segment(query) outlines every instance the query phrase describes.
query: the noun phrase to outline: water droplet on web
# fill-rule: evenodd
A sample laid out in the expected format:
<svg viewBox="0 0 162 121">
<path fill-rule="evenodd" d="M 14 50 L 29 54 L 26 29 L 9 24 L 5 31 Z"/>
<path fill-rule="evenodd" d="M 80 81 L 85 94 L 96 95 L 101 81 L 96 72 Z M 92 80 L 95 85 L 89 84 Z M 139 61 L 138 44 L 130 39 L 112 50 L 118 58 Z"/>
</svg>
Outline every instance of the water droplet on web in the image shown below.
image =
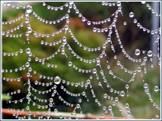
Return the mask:
<svg viewBox="0 0 162 121">
<path fill-rule="evenodd" d="M 109 66 L 108 64 L 107 69 L 110 69 L 110 65 Z"/>
<path fill-rule="evenodd" d="M 85 22 L 86 21 L 85 17 L 82 17 L 82 21 Z"/>
<path fill-rule="evenodd" d="M 138 49 L 135 50 L 135 55 L 138 56 L 140 55 L 141 51 Z"/>
<path fill-rule="evenodd" d="M 30 63 L 28 61 L 26 64 L 27 69 L 30 65 Z"/>
<path fill-rule="evenodd" d="M 144 50 L 142 50 L 142 53 L 145 54 L 147 52 Z"/>
<path fill-rule="evenodd" d="M 56 109 L 54 109 L 54 112 L 57 113 L 59 111 Z"/>
<path fill-rule="evenodd" d="M 53 102 L 53 98 L 49 98 L 49 102 Z"/>
<path fill-rule="evenodd" d="M 37 79 L 35 82 L 35 85 L 39 84 L 38 83 Z"/>
<path fill-rule="evenodd" d="M 69 68 L 70 67 L 72 66 L 72 62 L 70 60 L 68 63 Z"/>
<path fill-rule="evenodd" d="M 117 59 L 117 56 L 114 56 L 114 59 Z"/>
<path fill-rule="evenodd" d="M 28 5 L 27 4 L 26 13 L 30 14 L 32 11 L 32 6 Z"/>
<path fill-rule="evenodd" d="M 127 24 L 126 20 L 125 22 L 124 20 L 123 25 L 126 26 Z"/>
<path fill-rule="evenodd" d="M 108 106 L 108 110 L 111 111 L 112 111 L 112 106 Z"/>
<path fill-rule="evenodd" d="M 117 2 L 117 5 L 118 7 L 121 6 L 121 2 Z"/>
<path fill-rule="evenodd" d="M 89 21 L 88 20 L 87 25 L 91 25 L 91 22 Z"/>
<path fill-rule="evenodd" d="M 43 2 L 43 6 L 46 6 L 46 4 L 47 3 Z"/>
<path fill-rule="evenodd" d="M 96 32 L 98 30 L 95 28 L 93 28 L 93 32 Z"/>
<path fill-rule="evenodd" d="M 104 96 L 105 99 L 109 96 L 105 93 Z"/>
<path fill-rule="evenodd" d="M 32 29 L 30 28 L 29 27 L 27 31 L 28 35 L 30 33 L 32 33 Z"/>
<path fill-rule="evenodd" d="M 52 107 L 54 105 L 51 103 L 49 103 L 49 107 Z"/>
<path fill-rule="evenodd" d="M 77 104 L 76 107 L 77 108 L 79 109 L 80 108 L 80 104 Z"/>
<path fill-rule="evenodd" d="M 152 51 L 150 49 L 147 53 L 148 57 L 152 57 Z"/>
<path fill-rule="evenodd" d="M 83 91 L 82 94 L 84 96 L 87 94 Z"/>
<path fill-rule="evenodd" d="M 30 109 L 29 106 L 26 106 L 26 110 L 29 110 Z"/>
<path fill-rule="evenodd" d="M 146 83 L 144 83 L 144 88 L 147 89 L 148 88 L 148 84 Z"/>
<path fill-rule="evenodd" d="M 158 85 L 154 86 L 154 91 L 157 92 L 159 91 L 159 87 L 157 86 Z"/>
<path fill-rule="evenodd" d="M 118 97 L 115 97 L 115 101 L 118 102 L 119 101 Z"/>
<path fill-rule="evenodd" d="M 26 73 L 28 74 L 25 76 L 30 77 L 31 76 L 30 73 Z"/>
<path fill-rule="evenodd" d="M 69 28 L 68 27 L 68 26 L 65 26 L 64 30 L 65 29 L 66 32 Z"/>
<path fill-rule="evenodd" d="M 61 80 L 59 76 L 56 76 L 54 80 L 55 84 L 60 84 Z"/>
<path fill-rule="evenodd" d="M 127 83 L 125 86 L 126 89 L 129 89 L 129 85 Z"/>
<path fill-rule="evenodd" d="M 125 108 L 129 109 L 129 104 L 127 102 L 125 105 Z"/>
<path fill-rule="evenodd" d="M 26 51 L 27 54 L 30 54 L 31 53 L 30 48 L 27 48 Z"/>
<path fill-rule="evenodd" d="M 132 12 L 130 12 L 129 15 L 130 18 L 133 18 L 134 17 L 134 13 Z"/>
<path fill-rule="evenodd" d="M 72 5 L 75 3 L 72 1 L 70 1 L 69 4 Z"/>
<path fill-rule="evenodd" d="M 62 40 L 65 45 L 66 43 L 66 37 L 62 37 L 64 38 Z"/>
<path fill-rule="evenodd" d="M 141 1 L 142 4 L 145 4 L 147 2 L 145 1 Z"/>
<path fill-rule="evenodd" d="M 137 21 L 136 18 L 135 20 L 134 18 L 133 23 L 135 23 L 136 25 Z"/>
<path fill-rule="evenodd" d="M 120 96 L 124 97 L 125 96 L 125 92 L 123 91 L 121 91 L 120 94 Z"/>
<path fill-rule="evenodd" d="M 137 72 L 141 72 L 141 67 L 138 67 L 137 70 Z"/>
<path fill-rule="evenodd" d="M 97 73 L 96 69 L 93 69 L 93 74 L 96 74 Z"/>
<path fill-rule="evenodd" d="M 120 61 L 118 59 L 117 64 L 118 65 L 120 65 Z"/>
</svg>

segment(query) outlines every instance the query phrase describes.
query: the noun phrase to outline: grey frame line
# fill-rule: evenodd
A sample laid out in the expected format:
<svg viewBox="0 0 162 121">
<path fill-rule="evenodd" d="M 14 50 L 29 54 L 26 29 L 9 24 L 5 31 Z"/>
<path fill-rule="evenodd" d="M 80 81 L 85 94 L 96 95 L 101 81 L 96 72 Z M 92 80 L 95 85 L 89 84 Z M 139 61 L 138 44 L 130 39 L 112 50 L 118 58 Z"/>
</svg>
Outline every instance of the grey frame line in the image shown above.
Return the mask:
<svg viewBox="0 0 162 121">
<path fill-rule="evenodd" d="M 2 66 L 1 68 L 2 64 L 2 35 L 1 37 L 2 33 L 2 19 L 0 21 L 0 102 L 1 100 L 0 105 L 0 121 L 2 118 L 2 72 L 1 74 Z M 0 11 L 1 13 L 0 18 L 2 18 L 2 17 L 2 3 L 0 8 L 1 10 Z"/>
<path fill-rule="evenodd" d="M 14 120 L 12 121 L 16 121 L 19 119 L 3 119 L 2 116 L 2 91 L 3 87 L 2 82 L 2 72 L 1 74 L 2 66 L 2 43 L 3 45 L 2 40 L 2 19 L 0 21 L 0 102 L 1 100 L 0 105 L 0 120 L 9 121 Z M 0 10 L 1 14 L 0 17 L 2 18 L 2 3 L 5 2 L 30 2 L 28 3 L 33 2 L 45 2 L 43 1 L 50 2 L 68 2 L 73 0 L 58 0 L 60 1 L 56 0 L 28 0 L 30 1 L 24 0 L 18 0 L 20 1 L 16 0 L 15 1 L 9 0 L 3 0 L 1 1 L 0 2 L 1 6 Z M 162 73 L 160 73 L 160 117 L 159 119 L 152 119 L 154 121 L 161 121 L 162 119 L 162 101 L 161 103 L 162 97 Z M 161 33 L 162 31 L 162 1 L 160 0 L 144 0 L 147 2 L 160 2 L 160 23 Z M 162 52 L 162 35 L 160 35 L 160 72 L 162 71 L 162 64 L 161 60 L 162 56 L 161 50 Z M 115 121 L 118 120 L 123 121 L 128 120 L 149 121 L 150 119 L 110 119 Z M 74 2 L 101 2 L 104 0 L 77 0 Z M 122 2 L 141 2 L 141 0 L 120 0 Z M 38 121 L 40 121 L 40 119 L 30 119 L 31 120 Z M 60 121 L 63 119 L 52 119 L 56 121 Z M 112 2 L 112 0 L 111 0 L 105 0 L 103 1 Z M 28 119 L 24 119 L 23 121 L 28 121 L 30 120 Z M 115 2 L 120 1 L 118 0 L 113 0 L 113 2 Z M 52 121 L 50 120 L 46 119 L 46 121 Z M 88 119 L 82 119 L 82 121 L 83 121 Z M 97 119 L 96 121 L 98 121 Z"/>
<path fill-rule="evenodd" d="M 69 2 L 74 0 L 27 0 L 29 1 L 25 0 L 18 0 L 20 1 L 16 0 L 2 0 L 2 2 L 45 2 L 43 1 L 48 2 Z M 119 2 L 117 1 L 124 2 L 140 2 L 143 0 L 112 0 L 114 1 L 110 0 L 75 0 L 75 3 L 76 2 L 103 2 L 101 1 L 110 2 Z M 143 1 L 150 2 L 161 2 L 161 0 L 145 0 Z"/>
<path fill-rule="evenodd" d="M 161 51 L 162 53 L 162 41 L 161 43 L 162 39 L 162 35 L 160 35 L 160 117 L 161 121 L 162 119 L 162 72 L 161 74 L 162 68 L 162 62 L 161 64 L 162 60 L 161 62 L 162 55 Z M 162 1 L 160 1 L 160 16 L 161 14 L 160 19 L 160 23 L 161 33 L 160 34 L 162 33 Z"/>
</svg>

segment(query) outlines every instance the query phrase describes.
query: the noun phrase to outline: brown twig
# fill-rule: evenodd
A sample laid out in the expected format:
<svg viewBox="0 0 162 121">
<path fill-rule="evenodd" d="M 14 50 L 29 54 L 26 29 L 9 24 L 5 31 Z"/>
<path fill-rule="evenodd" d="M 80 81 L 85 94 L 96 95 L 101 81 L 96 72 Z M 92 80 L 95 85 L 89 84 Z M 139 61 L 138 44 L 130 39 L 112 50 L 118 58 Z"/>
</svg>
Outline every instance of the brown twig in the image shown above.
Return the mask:
<svg viewBox="0 0 162 121">
<path fill-rule="evenodd" d="M 29 114 L 36 117 L 41 116 L 45 116 L 60 117 L 70 118 L 85 119 L 122 119 L 120 118 L 116 118 L 108 116 L 98 116 L 90 114 L 77 114 L 76 112 L 76 114 L 61 112 L 49 112 L 45 111 L 47 112 L 43 111 L 40 112 L 36 111 L 21 111 L 13 109 L 2 109 L 3 116 L 4 115 L 8 115 L 10 116 L 16 114 L 20 116 L 28 116 Z"/>
</svg>

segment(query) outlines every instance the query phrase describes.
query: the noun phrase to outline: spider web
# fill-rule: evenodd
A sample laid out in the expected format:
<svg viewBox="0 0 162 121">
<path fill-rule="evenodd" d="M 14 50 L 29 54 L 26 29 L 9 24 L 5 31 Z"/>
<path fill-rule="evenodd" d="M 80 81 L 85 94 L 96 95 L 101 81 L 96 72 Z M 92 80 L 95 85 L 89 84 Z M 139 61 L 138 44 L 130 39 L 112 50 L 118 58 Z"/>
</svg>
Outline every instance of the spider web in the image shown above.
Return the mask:
<svg viewBox="0 0 162 121">
<path fill-rule="evenodd" d="M 80 10 L 74 2 L 67 2 L 60 6 L 56 6 L 43 2 L 37 3 L 47 11 L 53 12 L 66 11 L 66 14 L 54 20 L 48 20 L 43 18 L 37 14 L 38 10 L 34 9 L 34 4 L 27 4 L 23 5 L 6 2 L 2 3 L 3 9 L 9 7 L 24 11 L 18 17 L 2 22 L 3 30 L 2 34 L 4 46 L 8 44 L 7 41 L 14 41 L 20 38 L 22 47 L 16 51 L 8 52 L 3 51 L 3 66 L 5 67 L 10 59 L 20 58 L 24 60 L 25 63 L 21 66 L 13 65 L 14 68 L 3 68 L 3 85 L 8 84 L 8 86 L 3 88 L 8 96 L 13 98 L 7 101 L 7 108 L 11 108 L 11 112 L 17 109 L 21 112 L 26 111 L 30 112 L 25 116 L 15 113 L 13 116 L 20 119 L 26 118 L 30 119 L 31 118 L 45 118 L 49 119 L 56 118 L 68 118 L 60 112 L 71 112 L 71 117 L 76 118 L 86 112 L 86 104 L 91 102 L 95 105 L 97 109 L 102 111 L 104 115 L 109 115 L 112 117 L 116 117 L 121 116 L 129 118 L 133 118 L 133 114 L 131 109 L 131 105 L 126 101 L 122 103 L 122 99 L 130 96 L 129 90 L 133 89 L 132 84 L 139 80 L 141 81 L 142 89 L 151 105 L 155 109 L 158 114 L 152 118 L 159 118 L 160 107 L 153 98 L 151 91 L 158 93 L 160 93 L 158 83 L 161 81 L 156 82 L 154 89 L 150 89 L 149 83 L 144 76 L 150 72 L 148 72 L 150 68 L 159 68 L 160 64 L 160 56 L 159 58 L 160 51 L 159 47 L 160 35 L 160 28 L 150 29 L 143 26 L 136 18 L 135 13 L 130 11 L 128 15 L 129 20 L 141 31 L 151 36 L 155 36 L 156 38 L 153 43 L 157 48 L 157 53 L 154 53 L 150 50 L 143 50 L 136 48 L 133 54 L 128 53 L 124 46 L 118 26 L 118 22 L 120 22 L 120 17 L 125 15 L 122 5 L 126 3 L 116 2 L 105 2 L 99 3 L 101 6 L 110 8 L 114 6 L 115 10 L 108 18 L 96 21 L 90 20 L 84 16 Z M 97 34 L 104 33 L 106 38 L 99 47 L 90 47 L 86 46 L 86 40 L 79 41 L 70 25 L 72 22 L 71 15 L 72 11 L 76 15 L 78 19 L 91 29 L 88 30 Z M 77 77 L 75 81 L 66 79 L 68 70 L 61 71 L 60 63 L 73 70 L 69 73 L 76 73 L 81 76 L 82 81 Z M 40 52 L 36 47 L 35 51 L 30 45 L 39 44 L 41 48 L 50 52 L 48 57 L 40 57 L 36 55 Z M 161 16 L 151 7 L 150 3 L 141 2 L 140 4 L 157 17 Z M 128 75 L 128 78 L 123 78 L 118 75 L 118 71 L 114 73 L 114 65 L 120 70 Z M 123 64 L 122 57 L 123 57 L 132 64 L 134 68 L 130 69 Z M 32 115 L 31 110 L 41 111 L 45 110 L 47 114 L 39 116 L 40 115 Z M 61 26 L 61 28 L 53 31 L 53 29 L 46 31 L 46 26 Z M 33 22 L 39 22 L 39 24 L 44 25 L 44 31 L 39 31 L 39 26 L 35 26 Z M 12 90 L 12 86 L 16 83 L 23 85 L 23 87 Z M 123 87 L 117 88 L 111 83 L 115 81 Z M 42 70 L 48 71 L 46 73 L 42 73 L 36 68 L 41 65 Z M 51 111 L 59 114 L 56 117 L 49 115 Z M 123 20 L 123 26 L 127 27 L 127 22 Z M 12 77 L 13 73 L 17 73 L 17 77 Z M 154 59 L 159 63 L 153 64 Z M 60 39 L 53 39 L 60 35 Z M 80 51 L 84 51 L 85 55 L 80 53 Z M 81 62 L 83 66 L 76 63 L 77 62 Z M 58 64 L 55 59 L 61 61 Z M 15 47 L 16 43 L 9 48 Z M 118 110 L 119 114 L 115 112 Z M 120 51 L 121 55 L 118 54 Z M 13 107 L 16 105 L 17 108 Z"/>
</svg>

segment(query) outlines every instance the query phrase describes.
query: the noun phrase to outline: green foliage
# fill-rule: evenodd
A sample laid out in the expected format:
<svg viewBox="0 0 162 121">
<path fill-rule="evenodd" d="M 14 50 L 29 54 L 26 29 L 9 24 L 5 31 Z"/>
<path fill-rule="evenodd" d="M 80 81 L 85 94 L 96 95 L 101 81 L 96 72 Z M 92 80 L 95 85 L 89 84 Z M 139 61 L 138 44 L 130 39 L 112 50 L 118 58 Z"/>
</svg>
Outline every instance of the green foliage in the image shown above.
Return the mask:
<svg viewBox="0 0 162 121">
<path fill-rule="evenodd" d="M 2 100 L 7 100 L 11 99 L 11 97 L 7 95 L 2 95 Z"/>
</svg>

